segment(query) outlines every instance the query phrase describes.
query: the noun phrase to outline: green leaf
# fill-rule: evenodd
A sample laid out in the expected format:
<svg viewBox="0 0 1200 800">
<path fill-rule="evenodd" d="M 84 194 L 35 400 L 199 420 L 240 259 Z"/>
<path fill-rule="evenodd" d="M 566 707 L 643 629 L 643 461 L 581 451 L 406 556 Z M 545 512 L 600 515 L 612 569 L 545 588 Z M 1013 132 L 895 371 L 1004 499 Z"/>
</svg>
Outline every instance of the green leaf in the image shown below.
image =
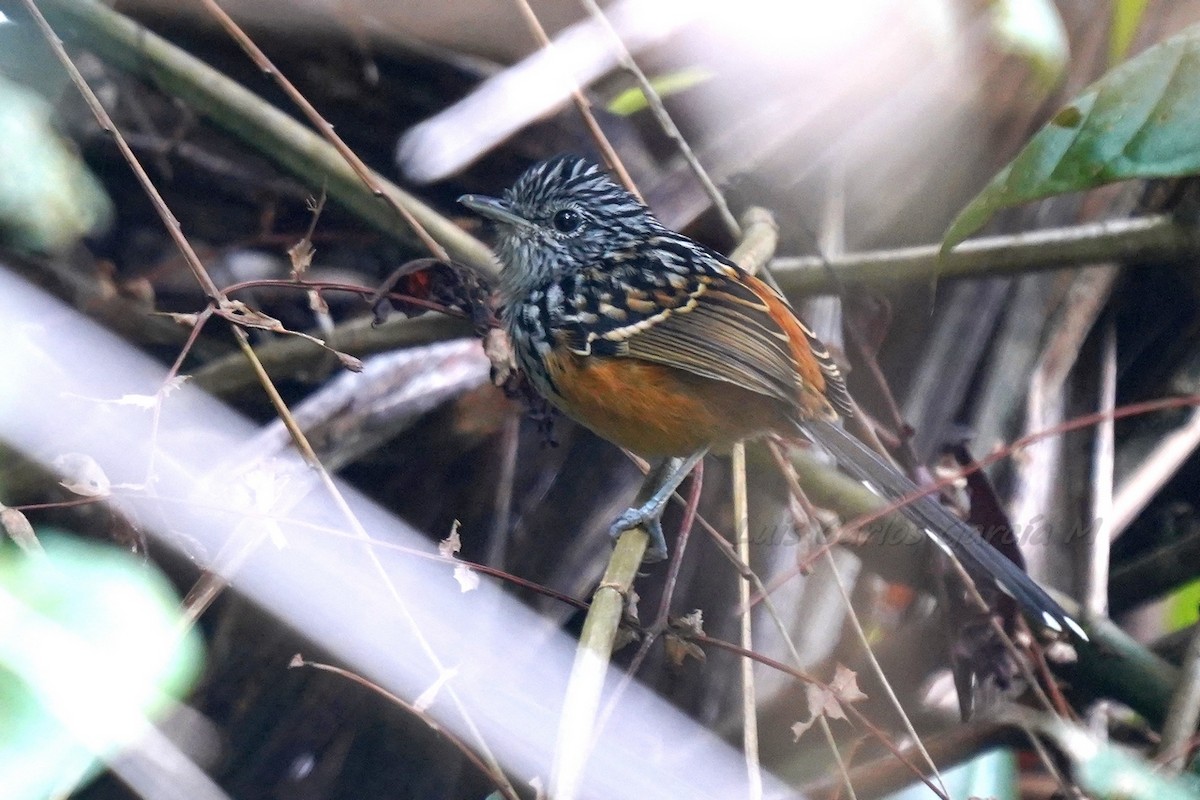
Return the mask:
<svg viewBox="0 0 1200 800">
<path fill-rule="evenodd" d="M 0 767 L 6 800 L 30 800 L 58 795 L 98 768 L 96 760 L 140 734 L 145 718 L 161 712 L 196 680 L 202 658 L 199 638 L 193 633 L 183 636 L 177 632 L 178 600 L 165 577 L 117 548 L 52 536 L 43 538 L 47 556 L 27 556 L 13 547 L 0 548 Z"/>
<path fill-rule="evenodd" d="M 711 71 L 701 67 L 692 67 L 652 78 L 649 83 L 661 98 L 682 92 L 711 79 L 714 75 Z M 640 87 L 633 87 L 621 92 L 605 106 L 609 112 L 621 116 L 630 116 L 648 107 L 647 98 Z"/>
<path fill-rule="evenodd" d="M 1073 775 L 1080 788 L 1090 796 L 1097 798 L 1116 798 L 1120 800 L 1196 800 L 1198 793 L 1197 785 L 1185 775 L 1173 775 L 1163 772 L 1160 766 L 1137 757 L 1130 751 L 1094 740 L 1076 748 L 1076 761 Z M 1076 733 L 1076 739 L 1082 738 L 1084 734 Z M 1085 751 L 1087 757 L 1080 757 Z"/>
<path fill-rule="evenodd" d="M 1110 27 L 1109 48 L 1109 64 L 1116 64 L 1125 58 L 1140 25 L 1148 0 L 1113 0 L 1112 18 Z"/>
<path fill-rule="evenodd" d="M 0 242 L 38 251 L 60 251 L 83 235 L 106 227 L 112 216 L 112 206 L 107 196 L 69 144 L 59 137 L 50 122 L 50 108 L 41 98 L 0 76 L 0 189 Z"/>
<path fill-rule="evenodd" d="M 1198 621 L 1198 608 L 1200 608 L 1200 578 L 1186 584 L 1172 593 L 1168 607 L 1168 615 L 1167 624 L 1171 630 L 1181 630 L 1190 626 Z"/>
<path fill-rule="evenodd" d="M 945 235 L 942 246 L 945 252 L 979 229 L 1000 209 L 1053 195 L 1084 190 L 1111 182 L 1139 178 L 1172 177 L 1200 172 L 1200 26 L 1195 26 L 1149 49 L 1103 76 L 1070 104 L 1061 110 L 956 218 Z"/>
</svg>

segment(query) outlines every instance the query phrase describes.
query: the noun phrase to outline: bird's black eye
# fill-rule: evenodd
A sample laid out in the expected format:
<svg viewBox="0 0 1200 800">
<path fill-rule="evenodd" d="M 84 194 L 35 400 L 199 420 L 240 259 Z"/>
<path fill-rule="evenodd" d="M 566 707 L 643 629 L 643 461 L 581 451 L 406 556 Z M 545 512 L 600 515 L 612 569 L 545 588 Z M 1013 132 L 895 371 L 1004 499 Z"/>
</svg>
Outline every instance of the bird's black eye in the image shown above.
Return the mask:
<svg viewBox="0 0 1200 800">
<path fill-rule="evenodd" d="M 582 217 L 577 211 L 570 209 L 563 209 L 554 214 L 552 221 L 554 226 L 560 233 L 569 233 L 577 229 L 582 221 Z"/>
</svg>

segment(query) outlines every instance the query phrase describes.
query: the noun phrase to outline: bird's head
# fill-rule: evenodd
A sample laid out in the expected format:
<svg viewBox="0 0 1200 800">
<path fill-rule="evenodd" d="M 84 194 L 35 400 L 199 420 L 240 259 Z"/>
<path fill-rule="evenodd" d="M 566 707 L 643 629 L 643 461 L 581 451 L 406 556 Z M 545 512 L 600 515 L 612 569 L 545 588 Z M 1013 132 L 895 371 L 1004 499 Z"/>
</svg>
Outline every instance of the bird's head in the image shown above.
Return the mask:
<svg viewBox="0 0 1200 800">
<path fill-rule="evenodd" d="M 501 198 L 464 194 L 459 202 L 496 223 L 498 232 L 497 251 L 503 265 L 502 288 L 510 300 L 627 248 L 661 230 L 661 226 L 642 203 L 615 182 L 597 164 L 578 156 L 564 155 L 531 166 Z"/>
</svg>

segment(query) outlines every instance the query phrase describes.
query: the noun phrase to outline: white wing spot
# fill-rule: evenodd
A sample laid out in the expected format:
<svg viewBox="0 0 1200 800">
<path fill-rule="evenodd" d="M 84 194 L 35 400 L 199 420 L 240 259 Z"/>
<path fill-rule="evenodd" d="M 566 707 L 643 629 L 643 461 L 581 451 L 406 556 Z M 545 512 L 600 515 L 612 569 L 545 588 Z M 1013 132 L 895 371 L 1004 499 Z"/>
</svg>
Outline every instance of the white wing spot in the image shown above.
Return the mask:
<svg viewBox="0 0 1200 800">
<path fill-rule="evenodd" d="M 651 328 L 668 318 L 673 313 L 684 313 L 690 311 L 698 305 L 698 298 L 705 290 L 707 286 L 701 285 L 689 298 L 685 304 L 675 309 L 667 309 L 630 325 L 614 329 L 603 334 L 602 338 L 609 341 L 623 341 L 635 334 Z"/>
</svg>

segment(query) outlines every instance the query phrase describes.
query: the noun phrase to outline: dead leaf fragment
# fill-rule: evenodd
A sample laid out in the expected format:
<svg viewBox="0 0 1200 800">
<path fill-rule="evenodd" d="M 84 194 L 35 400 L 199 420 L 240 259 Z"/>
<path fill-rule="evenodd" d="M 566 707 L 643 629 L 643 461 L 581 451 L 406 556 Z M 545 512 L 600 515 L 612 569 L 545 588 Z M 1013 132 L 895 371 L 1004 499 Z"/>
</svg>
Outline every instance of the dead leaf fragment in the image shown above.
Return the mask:
<svg viewBox="0 0 1200 800">
<path fill-rule="evenodd" d="M 43 553 L 42 548 L 31 525 L 23 512 L 0 504 L 0 525 L 11 539 L 26 553 Z"/>
<path fill-rule="evenodd" d="M 445 558 L 453 558 L 461 549 L 461 539 L 459 534 L 460 524 L 458 520 L 454 520 L 451 530 L 447 537 L 439 542 L 438 547 L 439 555 Z"/>
<path fill-rule="evenodd" d="M 101 467 L 91 456 L 80 453 L 65 453 L 54 459 L 52 466 L 62 477 L 60 484 L 73 493 L 86 497 L 105 497 L 111 493 L 111 482 Z"/>
<path fill-rule="evenodd" d="M 199 320 L 200 316 L 198 313 L 159 312 L 152 312 L 157 316 L 164 316 L 181 325 L 188 327 L 195 327 Z"/>
<path fill-rule="evenodd" d="M 838 664 L 832 681 L 828 685 L 808 684 L 805 689 L 810 711 L 814 716 L 820 714 L 832 719 L 846 719 L 842 703 L 851 704 L 868 698 L 857 686 L 857 674 L 843 665 Z"/>
<path fill-rule="evenodd" d="M 789 727 L 794 737 L 794 742 L 798 742 L 803 734 L 810 729 L 817 719 L 815 714 L 805 721 L 798 721 Z"/>
<path fill-rule="evenodd" d="M 688 657 L 694 658 L 703 664 L 706 659 L 706 653 L 697 643 L 685 639 L 673 633 L 666 633 L 664 637 L 664 647 L 665 653 L 672 664 L 677 667 L 681 667 Z"/>
<path fill-rule="evenodd" d="M 224 300 L 214 312 L 219 316 L 242 326 L 282 333 L 288 332 L 280 320 L 247 306 L 244 302 L 236 300 Z"/>
<path fill-rule="evenodd" d="M 287 251 L 294 276 L 298 278 L 308 271 L 311 266 L 315 253 L 315 249 L 310 239 L 306 237 L 293 244 Z"/>
<path fill-rule="evenodd" d="M 701 636 L 705 635 L 703 628 L 703 615 L 701 609 L 696 609 L 691 612 L 683 616 L 671 619 L 669 623 L 671 628 L 675 629 L 680 634 L 686 636 Z"/>
<path fill-rule="evenodd" d="M 505 331 L 499 328 L 495 328 L 487 331 L 483 338 L 483 347 L 491 365 L 491 375 L 494 386 L 504 386 L 516 371 L 517 366 L 511 344 Z"/>
<path fill-rule="evenodd" d="M 460 564 L 454 568 L 453 575 L 459 586 L 461 592 L 466 593 L 479 588 L 481 581 L 479 574 L 464 564 Z"/>
<path fill-rule="evenodd" d="M 860 690 L 857 684 L 857 673 L 841 664 L 836 665 L 834 680 L 830 684 L 831 689 L 839 700 L 844 703 L 854 703 L 867 699 L 867 695 Z"/>
<path fill-rule="evenodd" d="M 335 354 L 342 366 L 352 372 L 359 373 L 363 371 L 364 367 L 363 360 L 344 352 L 336 350 L 332 350 Z"/>
</svg>

